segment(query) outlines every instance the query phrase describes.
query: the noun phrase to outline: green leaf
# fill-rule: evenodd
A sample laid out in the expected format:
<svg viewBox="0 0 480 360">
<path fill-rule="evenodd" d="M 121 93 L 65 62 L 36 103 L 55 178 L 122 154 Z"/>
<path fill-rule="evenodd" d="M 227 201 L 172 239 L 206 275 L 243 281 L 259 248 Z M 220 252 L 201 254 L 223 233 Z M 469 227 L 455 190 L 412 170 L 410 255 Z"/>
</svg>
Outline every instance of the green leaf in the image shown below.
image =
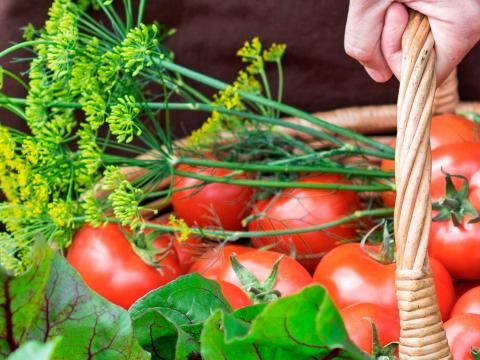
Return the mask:
<svg viewBox="0 0 480 360">
<path fill-rule="evenodd" d="M 480 360 L 480 350 L 476 347 L 472 347 L 471 352 L 472 358 L 475 360 Z"/>
<path fill-rule="evenodd" d="M 219 285 L 214 281 L 206 279 L 195 273 L 183 276 L 164 286 L 149 293 L 135 303 L 129 311 L 133 322 L 135 336 L 141 345 L 152 353 L 153 359 L 186 359 L 200 352 L 199 340 L 204 323 L 217 308 L 230 313 L 231 308 L 221 292 Z"/>
<path fill-rule="evenodd" d="M 19 347 L 21 343 L 27 339 L 29 330 L 39 313 L 42 305 L 44 291 L 49 277 L 50 267 L 51 252 L 37 249 L 34 261 L 30 270 L 22 276 L 13 277 L 2 270 L 0 273 L 0 342 L 0 356 L 5 357 Z"/>
<path fill-rule="evenodd" d="M 54 353 L 57 349 L 58 345 L 61 341 L 61 338 L 56 338 L 46 343 L 42 343 L 37 341 L 29 341 L 25 343 L 18 349 L 7 358 L 7 360 L 23 360 L 27 359 L 44 360 L 49 360 L 53 359 Z"/>
<path fill-rule="evenodd" d="M 204 359 L 226 359 L 231 360 L 242 359 L 319 359 L 341 357 L 347 359 L 369 359 L 369 356 L 356 347 L 349 339 L 339 314 L 331 300 L 324 289 L 318 286 L 311 286 L 306 288 L 298 294 L 280 299 L 266 306 L 258 313 L 259 307 L 250 313 L 246 309 L 230 314 L 218 309 L 208 320 L 204 326 L 201 339 L 201 354 Z M 253 315 L 257 309 L 257 316 Z"/>
<path fill-rule="evenodd" d="M 62 256 L 55 255 L 52 262 L 49 280 L 44 295 L 40 314 L 29 335 L 29 339 L 45 341 L 58 337 L 62 337 L 62 345 L 55 352 L 53 359 L 67 359 L 71 360 L 88 358 L 141 360 L 150 358 L 149 354 L 143 350 L 135 340 L 130 319 L 127 311 L 109 302 L 89 289 Z"/>
<path fill-rule="evenodd" d="M 239 319 L 244 321 L 251 322 L 264 310 L 267 305 L 265 304 L 258 304 L 250 306 L 242 308 L 241 308 L 235 311 L 234 315 Z"/>
</svg>

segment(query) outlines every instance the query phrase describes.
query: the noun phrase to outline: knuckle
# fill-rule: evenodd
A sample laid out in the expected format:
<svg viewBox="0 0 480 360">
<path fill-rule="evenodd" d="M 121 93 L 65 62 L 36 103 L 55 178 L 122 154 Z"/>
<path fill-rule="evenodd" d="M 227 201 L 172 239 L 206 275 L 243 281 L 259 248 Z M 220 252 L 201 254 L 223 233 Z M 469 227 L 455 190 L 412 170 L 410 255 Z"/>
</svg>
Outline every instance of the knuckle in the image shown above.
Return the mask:
<svg viewBox="0 0 480 360">
<path fill-rule="evenodd" d="M 371 62 L 373 58 L 373 53 L 372 49 L 365 47 L 354 41 L 347 40 L 344 45 L 344 49 L 346 53 L 346 54 L 355 59 L 363 64 L 367 64 Z"/>
</svg>

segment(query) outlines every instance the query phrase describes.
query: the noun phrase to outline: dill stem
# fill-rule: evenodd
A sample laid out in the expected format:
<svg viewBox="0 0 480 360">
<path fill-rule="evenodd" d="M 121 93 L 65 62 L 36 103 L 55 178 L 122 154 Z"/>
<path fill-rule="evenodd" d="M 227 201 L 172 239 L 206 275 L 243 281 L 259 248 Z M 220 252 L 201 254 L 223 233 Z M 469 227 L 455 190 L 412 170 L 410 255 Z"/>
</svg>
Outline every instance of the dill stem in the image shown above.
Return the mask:
<svg viewBox="0 0 480 360">
<path fill-rule="evenodd" d="M 244 186 L 249 186 L 269 188 L 297 188 L 320 189 L 337 190 L 366 191 L 380 192 L 393 190 L 391 186 L 382 184 L 370 185 L 345 184 L 331 183 L 314 183 L 290 181 L 289 182 L 273 180 L 240 179 L 232 177 L 218 177 L 174 169 L 174 174 L 179 176 L 197 179 L 209 183 L 220 183 Z M 233 172 L 232 175 L 236 175 Z"/>
<path fill-rule="evenodd" d="M 205 236 L 218 239 L 226 239 L 232 241 L 248 237 L 252 238 L 257 237 L 261 237 L 289 235 L 304 233 L 323 230 L 328 228 L 368 217 L 387 217 L 393 215 L 393 209 L 385 208 L 375 209 L 357 211 L 349 215 L 334 221 L 318 225 L 301 228 L 280 230 L 262 231 L 232 231 L 204 229 L 194 227 L 190 228 L 192 234 L 197 235 Z M 145 222 L 144 224 L 146 228 L 172 233 L 176 233 L 181 231 L 180 228 L 167 225 L 163 225 L 149 222 Z M 110 222 L 119 223 L 120 221 L 114 218 L 106 218 L 104 219 Z"/>
<path fill-rule="evenodd" d="M 259 96 L 242 91 L 239 91 L 239 95 L 243 98 L 265 106 L 271 107 L 285 114 L 303 119 L 325 129 L 348 138 L 361 142 L 383 151 L 393 159 L 394 153 L 393 149 L 387 145 L 370 138 L 320 119 L 308 113 L 288 105 Z M 157 61 L 160 65 L 169 70 L 196 81 L 219 90 L 225 90 L 228 86 L 228 84 L 193 70 L 186 68 L 171 61 L 158 59 Z"/>
<path fill-rule="evenodd" d="M 394 176 L 394 172 L 369 169 L 360 169 L 330 166 L 306 165 L 292 165 L 288 164 L 282 165 L 260 164 L 254 164 L 220 161 L 214 161 L 202 159 L 190 158 L 181 157 L 177 159 L 177 163 L 196 166 L 203 166 L 213 168 L 220 168 L 236 170 L 274 172 L 309 172 L 332 173 L 353 175 L 362 176 L 371 176 L 377 178 L 382 177 L 387 178 L 391 178 Z"/>
</svg>

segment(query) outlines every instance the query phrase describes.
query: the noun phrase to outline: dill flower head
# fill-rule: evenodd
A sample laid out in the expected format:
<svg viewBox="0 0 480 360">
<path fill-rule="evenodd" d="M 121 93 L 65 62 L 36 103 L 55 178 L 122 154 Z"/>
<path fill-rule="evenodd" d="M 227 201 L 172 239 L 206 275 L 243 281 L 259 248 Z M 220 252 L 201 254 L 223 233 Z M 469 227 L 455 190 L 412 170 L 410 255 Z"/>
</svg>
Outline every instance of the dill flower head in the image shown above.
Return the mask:
<svg viewBox="0 0 480 360">
<path fill-rule="evenodd" d="M 141 130 L 136 121 L 137 117 L 140 113 L 140 109 L 137 107 L 135 98 L 132 96 L 126 96 L 117 100 L 119 102 L 113 106 L 111 112 L 106 121 L 110 126 L 111 131 L 117 138 L 117 142 L 131 142 L 136 134 L 137 136 L 141 134 Z"/>
</svg>

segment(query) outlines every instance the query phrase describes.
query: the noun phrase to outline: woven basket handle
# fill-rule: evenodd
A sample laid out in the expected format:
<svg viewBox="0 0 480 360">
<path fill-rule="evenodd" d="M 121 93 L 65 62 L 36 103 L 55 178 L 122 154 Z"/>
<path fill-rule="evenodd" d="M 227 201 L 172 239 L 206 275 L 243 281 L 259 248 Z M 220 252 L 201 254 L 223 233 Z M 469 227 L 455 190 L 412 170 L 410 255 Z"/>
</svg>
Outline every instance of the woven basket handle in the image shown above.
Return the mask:
<svg viewBox="0 0 480 360">
<path fill-rule="evenodd" d="M 431 209 L 430 186 L 431 173 L 430 126 L 436 87 L 434 42 L 427 17 L 412 11 L 408 25 L 402 39 L 403 55 L 397 113 L 397 138 L 395 170 L 397 191 L 395 210 L 395 232 L 397 251 L 397 268 L 396 281 L 401 330 L 399 354 L 401 359 L 452 359 L 450 354 L 437 302 L 433 278 L 426 255 L 431 224 Z"/>
</svg>

